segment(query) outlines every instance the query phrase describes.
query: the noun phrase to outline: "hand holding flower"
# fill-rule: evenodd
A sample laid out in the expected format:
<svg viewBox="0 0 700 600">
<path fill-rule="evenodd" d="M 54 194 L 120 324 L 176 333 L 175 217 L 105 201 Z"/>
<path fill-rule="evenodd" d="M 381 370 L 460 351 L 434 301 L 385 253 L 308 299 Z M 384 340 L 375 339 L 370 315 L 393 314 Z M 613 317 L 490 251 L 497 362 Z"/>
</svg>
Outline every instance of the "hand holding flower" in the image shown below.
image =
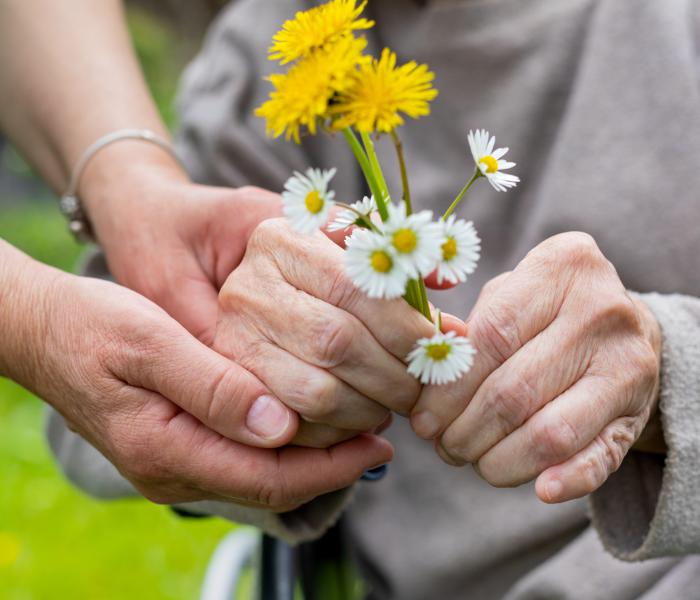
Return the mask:
<svg viewBox="0 0 700 600">
<path fill-rule="evenodd" d="M 496 278 L 485 287 L 467 322 L 469 337 L 479 350 L 472 371 L 458 383 L 443 387 L 426 386 L 412 414 L 412 425 L 419 436 L 436 440 L 437 453 L 450 464 L 472 463 L 485 480 L 496 486 L 515 486 L 537 478 L 537 495 L 546 502 L 559 502 L 582 496 L 596 490 L 619 465 L 656 410 L 659 377 L 660 333 L 658 324 L 645 305 L 627 294 L 615 271 L 589 235 L 568 232 L 548 239 L 530 252 L 514 271 Z"/>
<path fill-rule="evenodd" d="M 369 298 L 356 287 L 344 271 L 344 251 L 320 233 L 299 236 L 284 219 L 270 219 L 260 224 L 251 235 L 244 259 L 228 278 L 220 293 L 220 316 L 214 344 L 216 350 L 234 359 L 264 382 L 275 396 L 302 416 L 299 433 L 292 443 L 315 446 L 326 446 L 364 431 L 371 431 L 384 422 L 391 411 L 404 415 L 409 414 L 420 392 L 420 385 L 407 371 L 403 361 L 418 338 L 432 335 L 432 324 L 401 299 L 387 300 Z M 452 328 L 459 328 L 460 322 L 450 322 Z"/>
</svg>

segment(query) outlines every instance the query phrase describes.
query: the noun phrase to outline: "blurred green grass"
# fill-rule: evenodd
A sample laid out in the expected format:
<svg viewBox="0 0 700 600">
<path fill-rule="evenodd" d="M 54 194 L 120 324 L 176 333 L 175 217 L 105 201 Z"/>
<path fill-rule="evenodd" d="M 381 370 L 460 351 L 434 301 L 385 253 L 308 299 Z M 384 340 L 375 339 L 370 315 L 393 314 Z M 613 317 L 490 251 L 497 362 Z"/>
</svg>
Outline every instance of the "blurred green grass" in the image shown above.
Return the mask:
<svg viewBox="0 0 700 600">
<path fill-rule="evenodd" d="M 168 510 L 136 499 L 105 503 L 92 500 L 71 487 L 62 477 L 53 462 L 43 437 L 43 407 L 42 402 L 11 382 L 0 378 L 0 600 L 140 600 L 183 600 L 196 598 L 208 559 L 220 538 L 231 529 L 231 525 L 216 519 L 187 520 L 176 517 Z M 0 236 L 39 260 L 65 270 L 73 270 L 82 250 L 68 234 L 63 220 L 55 206 L 31 202 L 23 206 L 13 202 L 14 208 L 0 209 Z M 150 86 L 166 122 L 172 126 L 175 120 L 172 100 L 176 86 L 176 75 L 180 66 L 175 62 L 177 40 L 172 32 L 147 14 L 132 10 L 129 14 L 129 24 Z"/>
<path fill-rule="evenodd" d="M 63 480 L 52 460 L 43 437 L 43 405 L 38 399 L 8 380 L 0 379 L 0 596 L 3 600 L 86 599 L 114 600 L 133 599 L 196 599 L 206 563 L 218 540 L 231 529 L 231 525 L 217 520 L 182 520 L 165 508 L 134 500 L 101 503 L 84 496 Z M 40 206 L 2 211 L 0 222 L 0 236 L 36 258 L 60 268 L 71 270 L 81 250 L 66 233 L 65 224 L 55 207 Z"/>
</svg>

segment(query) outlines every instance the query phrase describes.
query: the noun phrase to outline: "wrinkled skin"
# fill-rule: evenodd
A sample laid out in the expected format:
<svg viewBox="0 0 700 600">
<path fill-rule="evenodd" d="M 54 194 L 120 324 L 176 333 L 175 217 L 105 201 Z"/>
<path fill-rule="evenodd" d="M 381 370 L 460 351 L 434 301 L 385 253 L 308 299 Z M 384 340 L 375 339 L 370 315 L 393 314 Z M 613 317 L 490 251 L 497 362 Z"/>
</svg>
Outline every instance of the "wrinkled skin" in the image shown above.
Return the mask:
<svg viewBox="0 0 700 600">
<path fill-rule="evenodd" d="M 300 429 L 293 443 L 323 447 L 365 431 L 373 430 L 385 422 L 391 411 L 408 416 L 421 390 L 419 383 L 407 373 L 404 359 L 419 338 L 432 335 L 433 326 L 421 315 L 402 300 L 389 301 L 368 299 L 345 275 L 342 250 L 321 233 L 311 236 L 295 234 L 283 219 L 271 219 L 259 225 L 251 236 L 244 260 L 227 280 L 220 293 L 221 312 L 214 347 L 254 373 L 286 404 L 301 415 Z M 448 326 L 460 327 L 460 320 L 448 320 Z"/>
<path fill-rule="evenodd" d="M 33 277 L 37 301 L 32 308 L 32 340 L 24 336 L 17 367 L 6 367 L 9 374 L 55 406 L 64 415 L 70 427 L 96 446 L 144 496 L 155 502 L 170 504 L 205 499 L 223 500 L 278 511 L 289 510 L 317 496 L 352 484 L 364 470 L 387 462 L 393 454 L 389 443 L 373 435 L 362 435 L 329 449 L 269 448 L 287 443 L 297 431 L 297 418 L 293 413 L 275 438 L 261 438 L 247 427 L 246 415 L 255 400 L 269 391 L 254 375 L 202 344 L 156 305 L 133 292 L 112 283 L 60 274 L 43 266 L 32 276 L 26 268 L 24 278 Z"/>
<path fill-rule="evenodd" d="M 653 437 L 658 392 L 660 364 L 660 328 L 645 304 L 629 296 L 616 272 L 589 235 L 569 232 L 551 238 L 534 248 L 515 269 L 496 278 L 485 286 L 467 321 L 468 333 L 478 353 L 472 371 L 456 384 L 440 387 L 426 386 L 412 413 L 412 425 L 419 436 L 435 440 L 436 451 L 446 463 L 457 465 L 472 463 L 479 474 L 493 486 L 515 486 L 537 478 L 536 492 L 544 502 L 558 502 L 581 497 L 597 489 L 619 465 L 635 442 L 663 451 L 662 441 Z M 649 422 L 643 439 L 639 439 Z"/>
</svg>

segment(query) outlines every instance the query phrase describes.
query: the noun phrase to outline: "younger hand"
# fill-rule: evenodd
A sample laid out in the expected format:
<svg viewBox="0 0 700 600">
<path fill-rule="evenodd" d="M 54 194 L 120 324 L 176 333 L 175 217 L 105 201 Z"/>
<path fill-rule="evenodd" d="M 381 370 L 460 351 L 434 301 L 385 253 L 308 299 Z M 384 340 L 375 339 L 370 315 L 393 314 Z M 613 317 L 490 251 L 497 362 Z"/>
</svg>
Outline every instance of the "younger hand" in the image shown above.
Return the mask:
<svg viewBox="0 0 700 600">
<path fill-rule="evenodd" d="M 0 316 L 11 316 L 11 327 L 4 329 L 4 347 L 11 350 L 4 359 L 0 355 L 0 370 L 57 407 L 74 430 L 97 447 L 144 496 L 157 503 L 178 503 L 204 499 L 221 500 L 278 511 L 289 510 L 317 496 L 352 484 L 364 470 L 389 461 L 393 452 L 390 445 L 376 436 L 363 435 L 327 450 L 292 448 L 272 449 L 287 443 L 297 431 L 297 415 L 272 398 L 269 389 L 251 373 L 206 347 L 156 305 L 133 292 L 112 283 L 70 276 L 39 265 L 24 257 L 13 271 L 18 274 L 7 284 L 13 293 L 3 295 Z M 10 250 L 13 259 L 20 254 Z"/>
<path fill-rule="evenodd" d="M 568 233 L 550 238 L 531 251 L 513 272 L 502 275 L 486 285 L 467 322 L 468 334 L 478 353 L 472 371 L 454 385 L 425 387 L 412 415 L 412 424 L 418 436 L 435 439 L 438 453 L 448 464 L 472 463 L 483 478 L 494 486 L 515 486 L 537 478 L 536 492 L 545 502 L 559 502 L 583 496 L 597 489 L 617 469 L 656 411 L 660 368 L 660 327 L 646 306 L 628 295 L 615 270 L 588 234 Z"/>
</svg>

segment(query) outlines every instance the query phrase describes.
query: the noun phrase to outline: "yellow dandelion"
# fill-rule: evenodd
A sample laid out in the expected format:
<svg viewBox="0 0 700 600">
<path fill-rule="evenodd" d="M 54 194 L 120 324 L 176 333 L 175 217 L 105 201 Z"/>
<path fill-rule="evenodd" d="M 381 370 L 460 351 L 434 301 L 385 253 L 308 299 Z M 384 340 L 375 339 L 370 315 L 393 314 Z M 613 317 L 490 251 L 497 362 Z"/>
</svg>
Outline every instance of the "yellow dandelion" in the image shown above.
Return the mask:
<svg viewBox="0 0 700 600">
<path fill-rule="evenodd" d="M 367 44 L 366 39 L 347 35 L 337 40 L 334 44 L 312 54 L 292 67 L 287 74 L 274 74 L 269 79 L 274 88 L 266 102 L 256 110 L 256 115 L 266 118 L 268 134 L 277 137 L 285 133 L 287 139 L 293 138 L 299 144 L 301 128 L 305 127 L 312 135 L 316 133 L 319 121 L 327 120 L 329 104 L 334 95 L 347 89 L 353 83 L 353 74 L 357 66 L 367 60 L 361 55 Z"/>
<path fill-rule="evenodd" d="M 357 6 L 357 0 L 332 0 L 327 3 L 313 8 L 309 10 L 297 12 L 294 18 L 285 22 L 282 28 L 273 38 L 273 43 L 269 50 L 269 59 L 278 60 L 283 64 L 308 56 L 314 51 L 336 41 L 340 38 L 349 34 L 356 30 L 370 29 L 375 22 L 359 17 L 367 4 L 366 0 Z"/>
<path fill-rule="evenodd" d="M 432 85 L 434 74 L 424 65 L 411 61 L 398 67 L 396 54 L 385 47 L 380 58 L 361 65 L 354 78 L 353 85 L 340 95 L 338 102 L 333 105 L 331 111 L 335 118 L 333 126 L 338 129 L 352 126 L 362 132 L 377 132 L 388 133 L 405 122 L 400 112 L 414 119 L 430 114 L 429 104 L 439 93 Z"/>
</svg>

